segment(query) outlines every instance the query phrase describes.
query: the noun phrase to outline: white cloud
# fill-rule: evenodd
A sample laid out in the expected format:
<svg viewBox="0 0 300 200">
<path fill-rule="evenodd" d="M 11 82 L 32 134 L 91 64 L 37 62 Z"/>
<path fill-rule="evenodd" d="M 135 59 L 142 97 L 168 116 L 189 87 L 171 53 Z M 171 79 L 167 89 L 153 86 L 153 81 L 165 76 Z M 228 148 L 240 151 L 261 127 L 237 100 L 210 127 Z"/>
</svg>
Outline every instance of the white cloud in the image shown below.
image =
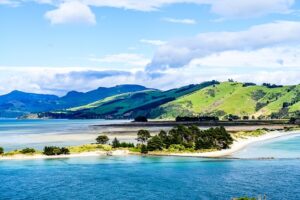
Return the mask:
<svg viewBox="0 0 300 200">
<path fill-rule="evenodd" d="M 244 18 L 255 17 L 275 13 L 284 14 L 288 13 L 292 11 L 292 7 L 295 3 L 295 0 L 153 0 L 149 1 L 133 0 L 63 0 L 30 0 L 26 1 L 22 0 L 0 0 L 0 4 L 18 4 L 33 1 L 39 3 L 43 3 L 50 4 L 55 6 L 59 5 L 58 11 L 62 5 L 69 6 L 64 8 L 73 16 L 76 12 L 76 8 L 78 12 L 78 7 L 72 6 L 73 2 L 77 2 L 80 8 L 80 12 L 83 12 L 88 15 L 88 22 L 90 23 L 95 21 L 91 11 L 90 12 L 89 6 L 98 7 L 109 7 L 133 10 L 144 11 L 156 11 L 160 9 L 165 6 L 175 4 L 183 4 L 208 5 L 211 12 L 216 14 L 223 19 L 228 18 Z M 181 22 L 190 24 L 195 22 L 189 20 L 184 20 Z M 179 22 L 181 21 L 175 19 L 170 21 Z M 63 20 L 57 19 L 58 23 Z M 63 12 L 59 12 L 61 16 Z M 82 19 L 82 16 L 79 18 Z"/>
<path fill-rule="evenodd" d="M 193 25 L 197 23 L 196 20 L 192 19 L 184 19 L 168 18 L 163 18 L 162 20 L 167 22 L 174 23 L 182 24 Z"/>
<path fill-rule="evenodd" d="M 96 22 L 96 18 L 94 14 L 89 7 L 89 6 L 78 1 L 68 1 L 58 5 L 60 6 L 56 9 L 51 11 L 48 11 L 45 15 L 46 18 L 50 20 L 51 24 L 55 24 L 74 23 L 80 23 L 95 24 Z"/>
<path fill-rule="evenodd" d="M 131 68 L 133 70 L 136 68 L 144 68 L 150 61 L 151 60 L 147 58 L 140 54 L 126 53 L 121 53 L 119 54 L 106 55 L 104 56 L 99 58 L 94 56 L 89 58 L 87 58 L 91 61 L 98 62 L 102 64 L 107 64 L 120 65 L 122 68 L 127 66 Z"/>
<path fill-rule="evenodd" d="M 285 46 L 286 47 L 279 47 L 263 48 L 258 50 L 244 51 L 236 51 L 238 50 L 230 51 L 225 51 L 220 53 L 216 53 L 202 58 L 195 59 L 190 62 L 191 65 L 194 65 L 210 67 L 223 67 L 227 68 L 242 67 L 248 68 L 250 72 L 252 68 L 273 68 L 277 69 L 288 68 L 300 68 L 300 46 L 293 47 L 289 47 Z"/>
<path fill-rule="evenodd" d="M 160 46 L 166 44 L 166 42 L 161 40 L 153 40 L 145 39 L 141 39 L 140 42 L 143 43 L 156 46 Z"/>
<path fill-rule="evenodd" d="M 67 92 L 72 90 L 83 91 L 87 91 L 101 87 L 107 87 L 122 84 L 138 84 L 146 86 L 150 88 L 168 89 L 194 83 L 199 83 L 204 81 L 213 80 L 225 81 L 232 77 L 235 81 L 248 82 L 253 82 L 260 83 L 267 82 L 279 84 L 299 84 L 300 76 L 300 69 L 297 67 L 290 68 L 284 67 L 274 67 L 271 74 L 269 69 L 259 68 L 254 71 L 248 70 L 243 67 L 228 68 L 226 67 L 199 66 L 192 62 L 183 68 L 171 68 L 160 74 L 152 74 L 142 70 L 133 72 L 129 71 L 104 71 L 97 68 L 69 68 L 65 67 L 61 68 L 37 67 L 0 67 L 0 94 L 4 94 L 14 90 L 19 90 L 29 92 L 63 95 Z"/>
<path fill-rule="evenodd" d="M 255 17 L 273 13 L 279 13 L 283 14 L 291 12 L 291 8 L 295 1 L 296 0 L 218 0 L 220 1 L 216 1 L 212 2 L 211 12 L 218 14 L 220 16 L 227 18 L 235 18 L 237 17 L 242 18 Z"/>
<path fill-rule="evenodd" d="M 193 38 L 189 38 L 184 40 L 171 42 L 165 45 L 160 47 L 157 51 L 148 67 L 148 70 L 152 71 L 175 67 L 182 67 L 187 64 L 192 60 L 196 58 L 201 58 L 213 54 L 226 51 L 233 51 L 235 50 L 246 51 L 259 49 L 279 45 L 294 45 L 300 43 L 300 22 L 292 21 L 279 21 L 273 23 L 258 25 L 251 27 L 247 30 L 234 32 L 217 32 L 203 33 Z"/>
</svg>

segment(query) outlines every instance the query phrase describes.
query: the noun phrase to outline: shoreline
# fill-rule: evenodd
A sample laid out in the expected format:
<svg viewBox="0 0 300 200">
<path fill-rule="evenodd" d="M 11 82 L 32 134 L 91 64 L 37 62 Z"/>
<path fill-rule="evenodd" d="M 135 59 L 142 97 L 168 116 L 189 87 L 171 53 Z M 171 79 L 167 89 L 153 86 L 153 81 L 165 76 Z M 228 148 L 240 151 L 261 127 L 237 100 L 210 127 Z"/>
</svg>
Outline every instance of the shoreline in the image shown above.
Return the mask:
<svg viewBox="0 0 300 200">
<path fill-rule="evenodd" d="M 157 152 L 150 152 L 146 155 L 153 156 L 165 156 L 188 157 L 211 158 L 232 158 L 229 156 L 241 150 L 254 143 L 261 142 L 283 137 L 300 134 L 300 131 L 272 131 L 257 137 L 251 136 L 253 137 L 248 137 L 244 139 L 239 138 L 235 140 L 229 149 L 227 149 L 216 151 L 207 152 L 191 153 L 179 153 Z M 11 156 L 0 156 L 0 161 L 15 160 L 21 160 L 44 159 L 52 159 L 69 158 L 84 157 L 107 156 L 117 156 L 138 155 L 142 155 L 139 153 L 131 152 L 126 149 L 122 150 L 119 149 L 111 151 L 96 151 L 77 153 L 65 155 L 45 156 L 47 155 L 39 154 L 33 155 L 19 154 Z"/>
<path fill-rule="evenodd" d="M 256 137 L 249 137 L 245 139 L 236 139 L 229 149 L 224 149 L 219 151 L 215 151 L 199 153 L 171 153 L 161 154 L 164 155 L 172 156 L 185 157 L 192 157 L 211 158 L 221 158 L 228 157 L 237 152 L 245 148 L 250 145 L 255 143 L 260 142 L 271 140 L 278 138 L 285 137 L 293 135 L 300 134 L 300 132 L 298 131 L 289 131 L 285 132 L 281 131 L 270 131 L 272 132 L 267 132 L 266 134 Z"/>
</svg>

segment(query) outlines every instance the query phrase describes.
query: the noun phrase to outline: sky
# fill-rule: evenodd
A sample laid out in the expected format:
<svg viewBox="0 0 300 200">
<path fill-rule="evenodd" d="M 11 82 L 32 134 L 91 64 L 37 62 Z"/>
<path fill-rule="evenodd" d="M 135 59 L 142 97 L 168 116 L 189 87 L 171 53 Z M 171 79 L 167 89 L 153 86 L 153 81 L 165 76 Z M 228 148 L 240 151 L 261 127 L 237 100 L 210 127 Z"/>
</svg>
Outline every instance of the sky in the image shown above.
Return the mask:
<svg viewBox="0 0 300 200">
<path fill-rule="evenodd" d="M 189 84 L 199 83 L 210 80 L 226 81 L 230 78 L 236 81 L 262 83 L 266 82 L 287 85 L 300 83 L 300 1 L 296 0 L 155 0 L 148 1 L 135 0 L 0 0 L 0 95 L 15 90 L 21 90 L 27 92 L 63 95 L 70 90 L 86 91 L 101 87 L 108 87 L 123 84 L 138 84 L 153 88 L 165 90 Z"/>
</svg>

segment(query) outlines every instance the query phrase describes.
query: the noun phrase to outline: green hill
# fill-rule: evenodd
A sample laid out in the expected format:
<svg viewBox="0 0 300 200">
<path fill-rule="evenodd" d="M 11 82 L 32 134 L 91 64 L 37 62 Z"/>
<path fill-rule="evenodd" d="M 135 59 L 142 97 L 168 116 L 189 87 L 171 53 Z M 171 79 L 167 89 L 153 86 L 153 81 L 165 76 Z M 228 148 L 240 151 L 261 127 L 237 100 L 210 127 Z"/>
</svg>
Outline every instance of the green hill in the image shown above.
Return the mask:
<svg viewBox="0 0 300 200">
<path fill-rule="evenodd" d="M 83 106 L 75 107 L 57 112 L 42 113 L 41 117 L 66 118 L 107 118 L 111 119 L 122 118 L 133 118 L 140 115 L 150 118 L 163 119 L 173 119 L 179 116 L 195 116 L 202 115 L 217 116 L 221 118 L 228 118 L 231 114 L 241 118 L 245 117 L 250 118 L 288 118 L 294 116 L 300 116 L 300 85 L 294 86 L 279 86 L 267 84 L 262 85 L 257 85 L 250 83 L 224 82 L 220 83 L 215 81 L 211 81 L 196 85 L 191 85 L 166 91 L 162 91 L 154 89 L 148 89 L 136 92 L 130 92 L 107 97 L 103 99 L 87 104 Z"/>
<path fill-rule="evenodd" d="M 42 117 L 67 118 L 130 118 L 135 117 L 139 115 L 143 115 L 149 117 L 155 117 L 155 115 L 159 115 L 160 113 L 156 111 L 152 112 L 161 105 L 173 101 L 182 96 L 200 90 L 204 88 L 219 83 L 215 81 L 210 82 L 205 82 L 201 84 L 194 85 L 190 85 L 179 88 L 166 91 L 154 90 L 155 89 L 141 91 L 137 92 L 131 92 L 113 96 L 88 104 L 84 106 L 76 107 L 64 111 L 56 112 L 51 112 L 42 114 Z"/>
<path fill-rule="evenodd" d="M 248 86 L 242 83 L 226 82 L 221 83 L 221 84 L 208 87 L 190 94 L 186 95 L 166 104 L 160 106 L 157 110 L 160 110 L 161 114 L 158 118 L 173 118 L 177 116 L 177 113 L 181 113 L 181 115 L 212 115 L 222 117 L 231 114 L 240 116 L 261 117 L 261 118 L 268 117 L 277 117 L 279 118 L 294 115 L 299 111 L 300 105 L 299 103 L 300 99 L 300 85 L 294 86 L 271 87 L 252 85 Z"/>
</svg>

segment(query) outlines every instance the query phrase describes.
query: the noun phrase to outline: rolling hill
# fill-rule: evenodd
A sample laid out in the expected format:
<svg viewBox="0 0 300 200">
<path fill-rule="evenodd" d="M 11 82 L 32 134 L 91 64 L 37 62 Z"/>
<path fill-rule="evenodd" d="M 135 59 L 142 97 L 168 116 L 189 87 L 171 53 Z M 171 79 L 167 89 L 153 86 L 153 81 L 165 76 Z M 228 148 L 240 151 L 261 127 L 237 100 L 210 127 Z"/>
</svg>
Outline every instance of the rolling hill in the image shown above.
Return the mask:
<svg viewBox="0 0 300 200">
<path fill-rule="evenodd" d="M 159 113 L 156 114 L 152 111 L 164 104 L 175 100 L 178 98 L 202 89 L 209 86 L 214 85 L 219 83 L 215 81 L 211 81 L 195 85 L 190 85 L 166 91 L 162 91 L 153 89 L 148 89 L 143 91 L 126 93 L 105 98 L 101 100 L 83 106 L 71 108 L 63 111 L 55 112 L 41 113 L 41 117 L 68 118 L 132 118 L 140 115 L 144 115 L 148 117 L 152 117 L 159 114 Z"/>
<path fill-rule="evenodd" d="M 186 95 L 166 104 L 160 106 L 157 110 L 160 110 L 160 115 L 155 117 L 162 118 L 174 118 L 180 113 L 183 115 L 212 115 L 220 117 L 224 117 L 230 114 L 240 116 L 240 117 L 245 116 L 259 118 L 270 117 L 277 118 L 288 117 L 286 116 L 296 115 L 300 108 L 300 85 L 294 86 L 267 86 L 249 85 L 241 83 L 229 82 L 224 82 L 220 84 L 208 87 L 190 94 Z"/>
<path fill-rule="evenodd" d="M 261 85 L 257 85 L 250 83 L 224 82 L 220 83 L 215 81 L 211 81 L 196 85 L 191 85 L 180 88 L 164 91 L 152 89 L 147 89 L 142 91 L 125 93 L 108 97 L 83 106 L 75 107 L 57 112 L 42 113 L 40 117 L 67 118 L 133 118 L 140 115 L 150 118 L 163 119 L 173 119 L 178 116 L 189 116 L 204 115 L 217 116 L 222 118 L 226 118 L 230 115 L 251 118 L 286 118 L 300 115 L 300 85 L 292 86 L 279 86 L 267 84 Z"/>
</svg>

